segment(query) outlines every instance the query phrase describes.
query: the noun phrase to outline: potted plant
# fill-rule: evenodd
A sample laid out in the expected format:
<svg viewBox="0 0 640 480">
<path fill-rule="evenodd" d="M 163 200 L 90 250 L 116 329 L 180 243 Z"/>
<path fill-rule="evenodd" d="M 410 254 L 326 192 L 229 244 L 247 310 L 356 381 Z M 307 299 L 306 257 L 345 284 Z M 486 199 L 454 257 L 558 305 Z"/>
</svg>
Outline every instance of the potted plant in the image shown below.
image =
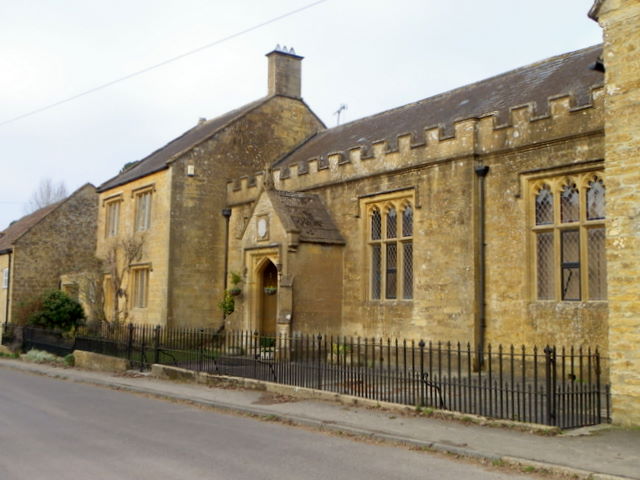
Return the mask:
<svg viewBox="0 0 640 480">
<path fill-rule="evenodd" d="M 268 287 L 264 287 L 264 293 L 267 295 L 274 295 L 277 291 L 277 287 L 273 286 L 266 286 Z"/>
<path fill-rule="evenodd" d="M 218 304 L 218 306 L 223 313 L 225 318 L 226 317 L 235 311 L 235 303 L 234 299 L 229 290 L 225 290 L 222 300 Z"/>
<path fill-rule="evenodd" d="M 262 337 L 260 340 L 260 355 L 259 355 L 262 360 L 273 360 L 275 355 L 276 339 L 271 337 Z"/>
<path fill-rule="evenodd" d="M 229 290 L 229 294 L 233 296 L 237 296 L 241 294 L 242 291 L 239 285 L 241 283 L 242 279 L 240 275 L 238 273 L 234 272 L 230 272 L 231 280 L 232 287 Z"/>
</svg>

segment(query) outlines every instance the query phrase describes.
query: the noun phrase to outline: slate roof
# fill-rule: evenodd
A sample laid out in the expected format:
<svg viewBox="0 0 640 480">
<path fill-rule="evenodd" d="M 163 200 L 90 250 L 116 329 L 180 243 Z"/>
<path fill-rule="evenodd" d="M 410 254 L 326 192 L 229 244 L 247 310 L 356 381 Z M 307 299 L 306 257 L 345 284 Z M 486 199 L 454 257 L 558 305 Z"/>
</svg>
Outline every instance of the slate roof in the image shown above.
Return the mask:
<svg viewBox="0 0 640 480">
<path fill-rule="evenodd" d="M 547 114 L 548 98 L 570 93 L 574 98 L 574 107 L 590 104 L 591 89 L 603 85 L 603 74 L 590 68 L 602 53 L 602 45 L 597 45 L 554 57 L 481 81 L 410 104 L 320 132 L 296 150 L 273 164 L 273 168 L 285 168 L 293 164 L 302 164 L 303 168 L 308 160 L 317 159 L 326 166 L 326 156 L 331 153 L 344 152 L 360 146 L 368 147 L 374 142 L 386 140 L 395 145 L 398 135 L 411 133 L 414 141 L 422 142 L 425 128 L 440 126 L 445 127 L 445 133 L 453 133 L 453 122 L 457 120 L 480 117 L 497 112 L 500 124 L 507 121 L 509 108 L 532 103 L 535 115 Z"/>
<path fill-rule="evenodd" d="M 588 13 L 588 16 L 595 21 L 598 21 L 600 10 L 604 2 L 604 0 L 595 0 L 593 4 Z"/>
<path fill-rule="evenodd" d="M 65 201 L 63 200 L 42 208 L 32 213 L 25 216 L 14 222 L 8 227 L 4 231 L 0 232 L 0 252 L 11 249 L 14 243 L 23 235 Z"/>
<path fill-rule="evenodd" d="M 270 197 L 273 206 L 287 231 L 295 230 L 299 232 L 299 242 L 333 244 L 345 244 L 345 241 L 318 195 L 308 193 L 279 191 L 273 190 L 267 192 Z"/>
<path fill-rule="evenodd" d="M 99 192 L 124 184 L 136 179 L 167 168 L 169 163 L 181 154 L 213 136 L 219 131 L 247 113 L 267 102 L 271 97 L 264 97 L 258 100 L 197 125 L 141 160 L 138 164 L 108 180 L 98 187 Z"/>
</svg>

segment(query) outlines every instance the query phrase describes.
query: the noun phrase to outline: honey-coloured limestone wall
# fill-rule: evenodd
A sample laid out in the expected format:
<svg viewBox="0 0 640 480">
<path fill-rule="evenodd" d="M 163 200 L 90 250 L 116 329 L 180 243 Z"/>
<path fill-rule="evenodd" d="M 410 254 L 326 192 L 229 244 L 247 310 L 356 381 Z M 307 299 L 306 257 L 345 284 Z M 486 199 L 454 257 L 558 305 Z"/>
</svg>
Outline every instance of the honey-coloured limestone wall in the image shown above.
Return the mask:
<svg viewBox="0 0 640 480">
<path fill-rule="evenodd" d="M 76 191 L 19 238 L 15 242 L 11 256 L 10 311 L 9 322 L 20 322 L 27 319 L 19 318 L 22 306 L 47 291 L 58 289 L 61 275 L 66 273 L 80 272 L 94 265 L 96 243 L 95 238 L 97 215 L 97 195 L 94 185 L 87 184 Z"/>
<path fill-rule="evenodd" d="M 366 155 L 357 147 L 346 154 L 329 154 L 326 169 L 313 159 L 303 166 L 293 164 L 286 170 L 274 169 L 272 180 L 276 189 L 319 194 L 346 241 L 343 248 L 341 321 L 331 333 L 355 335 L 449 341 L 476 344 L 481 301 L 486 305 L 486 342 L 509 344 L 598 346 L 603 354 L 607 354 L 607 301 L 543 302 L 535 300 L 532 290 L 535 252 L 530 248 L 531 230 L 529 180 L 533 174 L 555 176 L 563 172 L 603 171 L 603 88 L 594 88 L 589 103 L 576 108 L 570 96 L 550 98 L 545 116 L 534 116 L 532 107 L 527 105 L 511 109 L 507 124 L 499 124 L 494 115 L 455 122 L 452 136 L 444 136 L 442 128 L 426 128 L 424 144 L 411 144 L 409 136 L 399 136 L 396 149 L 383 141 L 376 143 Z M 409 300 L 374 300 L 370 298 L 369 247 L 367 241 L 369 219 L 361 207 L 364 202 L 405 192 L 414 202 L 413 268 L 414 272 L 413 298 Z M 228 184 L 227 202 L 234 207 L 231 231 L 242 226 L 237 217 L 250 221 L 251 209 L 265 182 L 265 173 L 243 178 Z M 479 284 L 479 211 L 477 166 L 489 166 L 485 182 L 485 209 L 486 291 L 483 300 Z M 301 327 L 310 332 L 319 331 L 324 325 L 296 315 L 292 326 L 294 331 Z M 232 240 L 229 247 L 231 265 L 240 257 L 239 245 Z M 308 269 L 320 268 L 324 260 L 320 255 Z M 299 309 L 298 298 L 294 298 L 293 310 Z"/>
<path fill-rule="evenodd" d="M 138 239 L 143 242 L 141 259 L 135 260 L 135 264 L 148 266 L 150 270 L 149 275 L 147 308 L 134 308 L 132 304 L 131 271 L 124 276 L 122 288 L 128 292 L 127 298 L 122 297 L 120 309 L 127 311 L 127 317 L 119 320 L 139 324 L 166 325 L 168 288 L 170 213 L 170 200 L 171 170 L 162 170 L 155 173 L 100 193 L 97 235 L 97 247 L 96 254 L 99 259 L 105 259 L 112 248 L 118 248 L 121 262 L 124 258 L 120 243 L 130 239 Z M 145 189 L 151 189 L 151 213 L 149 228 L 143 232 L 135 232 L 136 192 Z M 107 236 L 106 227 L 108 205 L 110 201 L 119 201 L 120 205 L 118 234 L 113 237 Z M 129 267 L 121 263 L 118 268 L 122 271 L 129 270 Z M 123 302 L 128 302 L 126 309 Z"/>
<path fill-rule="evenodd" d="M 172 163 L 170 263 L 168 324 L 174 326 L 194 326 L 219 327 L 224 319 L 217 305 L 223 296 L 225 260 L 225 219 L 220 212 L 226 205 L 226 185 L 229 178 L 261 170 L 324 127 L 303 101 L 282 96 L 274 96 L 255 109 L 228 125 L 209 140 L 195 147 Z M 196 173 L 192 176 L 187 175 L 187 169 L 191 165 Z"/>
<path fill-rule="evenodd" d="M 637 191 L 640 180 L 640 61 L 640 3 L 634 0 L 597 1 L 591 14 L 596 17 L 604 32 L 604 55 L 606 92 L 605 103 L 605 167 L 607 178 L 607 247 L 609 314 L 609 347 L 611 362 L 612 405 L 614 422 L 629 425 L 640 425 L 640 316 L 640 196 Z"/>
<path fill-rule="evenodd" d="M 230 247 L 236 254 L 230 257 L 229 270 L 242 276 L 242 294 L 235 299 L 235 311 L 225 324 L 230 328 L 260 332 L 263 317 L 261 284 L 261 273 L 267 260 L 278 268 L 278 282 L 276 296 L 277 333 L 288 334 L 295 332 L 339 332 L 341 327 L 341 313 L 343 293 L 343 264 L 344 246 L 340 243 L 323 243 L 319 240 L 300 241 L 300 232 L 285 227 L 277 209 L 273 205 L 271 196 L 263 191 L 249 213 L 244 206 L 237 206 L 231 215 L 230 234 Z M 262 237 L 258 232 L 258 219 L 264 222 L 266 234 Z"/>
</svg>

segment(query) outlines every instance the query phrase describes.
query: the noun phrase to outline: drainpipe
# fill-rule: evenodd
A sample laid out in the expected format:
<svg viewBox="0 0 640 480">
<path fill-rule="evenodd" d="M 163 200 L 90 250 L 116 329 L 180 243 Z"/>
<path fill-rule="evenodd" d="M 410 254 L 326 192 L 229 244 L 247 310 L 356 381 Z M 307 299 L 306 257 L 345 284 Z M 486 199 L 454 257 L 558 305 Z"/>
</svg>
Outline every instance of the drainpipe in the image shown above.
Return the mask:
<svg viewBox="0 0 640 480">
<path fill-rule="evenodd" d="M 12 263 L 12 249 L 7 249 L 0 252 L 0 254 L 8 254 L 8 270 L 7 289 L 5 305 L 5 321 L 4 323 L 5 327 L 8 323 L 9 315 L 9 310 L 11 287 Z"/>
<path fill-rule="evenodd" d="M 486 287 L 485 283 L 486 269 L 485 246 L 485 178 L 489 171 L 489 167 L 481 164 L 475 167 L 475 173 L 478 178 L 478 225 L 477 234 L 478 256 L 477 293 L 477 310 L 475 326 L 475 341 L 476 357 L 474 362 L 474 366 L 476 370 L 482 369 L 486 330 Z"/>
<path fill-rule="evenodd" d="M 229 233 L 229 226 L 230 218 L 232 211 L 230 208 L 224 208 L 221 212 L 223 217 L 225 218 L 225 223 L 224 256 L 224 281 L 223 279 L 224 292 L 226 292 L 228 285 L 228 255 Z M 224 328 L 224 320 L 226 316 L 223 310 L 222 316 L 223 322 L 221 329 Z"/>
</svg>

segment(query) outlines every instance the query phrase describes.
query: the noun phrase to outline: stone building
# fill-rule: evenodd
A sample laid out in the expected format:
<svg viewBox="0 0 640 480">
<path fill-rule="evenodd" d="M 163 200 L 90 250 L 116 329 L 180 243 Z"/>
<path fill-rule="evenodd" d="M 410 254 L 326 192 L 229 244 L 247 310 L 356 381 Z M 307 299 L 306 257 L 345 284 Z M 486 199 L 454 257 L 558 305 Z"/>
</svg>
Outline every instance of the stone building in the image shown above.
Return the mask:
<svg viewBox="0 0 640 480">
<path fill-rule="evenodd" d="M 0 234 L 0 270 L 2 277 L 0 288 L 0 324 L 24 321 L 23 314 L 24 307 L 32 300 L 46 291 L 60 288 L 60 275 L 86 270 L 94 266 L 96 244 L 95 237 L 97 214 L 97 195 L 95 187 L 87 183 L 64 200 L 38 210 L 14 222 Z"/>
<path fill-rule="evenodd" d="M 596 345 L 610 361 L 615 421 L 640 424 L 640 354 L 635 345 L 640 338 L 640 228 L 637 223 L 640 146 L 640 67 L 638 59 L 640 3 L 629 0 L 597 0 L 589 14 L 604 27 L 604 44 L 557 56 L 448 92 L 328 130 L 301 99 L 300 56 L 277 50 L 269 54 L 269 94 L 265 98 L 197 126 L 99 187 L 98 256 L 116 256 L 114 274 L 106 282 L 114 319 L 174 326 L 208 326 L 261 331 L 265 334 L 326 331 L 333 334 L 450 340 L 473 344 Z M 241 294 L 235 298 L 235 311 L 224 321 L 217 307 L 233 272 L 241 277 Z"/>
<path fill-rule="evenodd" d="M 638 192 L 640 181 L 640 64 L 639 58 L 640 34 L 640 2 L 633 0 L 596 0 L 589 15 L 601 25 L 604 35 L 605 94 L 604 103 L 604 153 L 607 187 L 607 251 L 606 255 L 608 270 L 607 282 L 609 313 L 607 318 L 609 351 L 613 404 L 613 418 L 615 422 L 640 425 L 640 306 L 640 199 Z"/>
<path fill-rule="evenodd" d="M 243 274 L 244 294 L 236 299 L 237 310 L 227 321 L 238 328 L 274 332 L 317 331 L 346 335 L 417 338 L 473 343 L 600 345 L 606 352 L 607 318 L 604 194 L 603 71 L 598 67 L 603 48 L 596 46 L 546 60 L 418 102 L 323 131 L 273 164 L 270 171 L 229 184 L 228 199 L 230 209 L 229 270 Z M 274 265 L 279 276 L 275 305 L 262 290 Z M 288 223 L 290 199 L 313 201 L 313 208 L 304 209 Z"/>
<path fill-rule="evenodd" d="M 229 269 L 243 274 L 244 290 L 227 322 L 230 327 L 279 333 L 328 331 L 333 334 L 419 338 L 469 343 L 479 348 L 488 343 L 539 345 L 547 344 L 597 346 L 610 361 L 615 421 L 640 424 L 640 353 L 635 345 L 640 338 L 638 207 L 640 103 L 640 63 L 638 59 L 640 5 L 636 1 L 596 1 L 590 15 L 604 27 L 605 44 L 555 57 L 452 91 L 321 132 L 273 164 L 269 170 L 230 182 L 227 197 L 230 209 Z M 313 199 L 314 207 L 307 217 L 290 222 L 279 203 L 294 197 Z M 335 242 L 317 241 L 328 230 Z"/>
<path fill-rule="evenodd" d="M 226 203 L 226 182 L 228 178 L 262 170 L 324 128 L 323 124 L 300 98 L 301 58 L 290 51 L 274 51 L 268 54 L 268 93 L 266 97 L 211 120 L 203 119 L 193 128 L 98 187 L 99 203 L 97 254 L 106 264 L 105 294 L 108 318 L 131 322 L 176 326 L 219 326 L 223 319 L 217 306 L 225 287 L 225 235 L 227 219 L 222 213 Z"/>
</svg>

